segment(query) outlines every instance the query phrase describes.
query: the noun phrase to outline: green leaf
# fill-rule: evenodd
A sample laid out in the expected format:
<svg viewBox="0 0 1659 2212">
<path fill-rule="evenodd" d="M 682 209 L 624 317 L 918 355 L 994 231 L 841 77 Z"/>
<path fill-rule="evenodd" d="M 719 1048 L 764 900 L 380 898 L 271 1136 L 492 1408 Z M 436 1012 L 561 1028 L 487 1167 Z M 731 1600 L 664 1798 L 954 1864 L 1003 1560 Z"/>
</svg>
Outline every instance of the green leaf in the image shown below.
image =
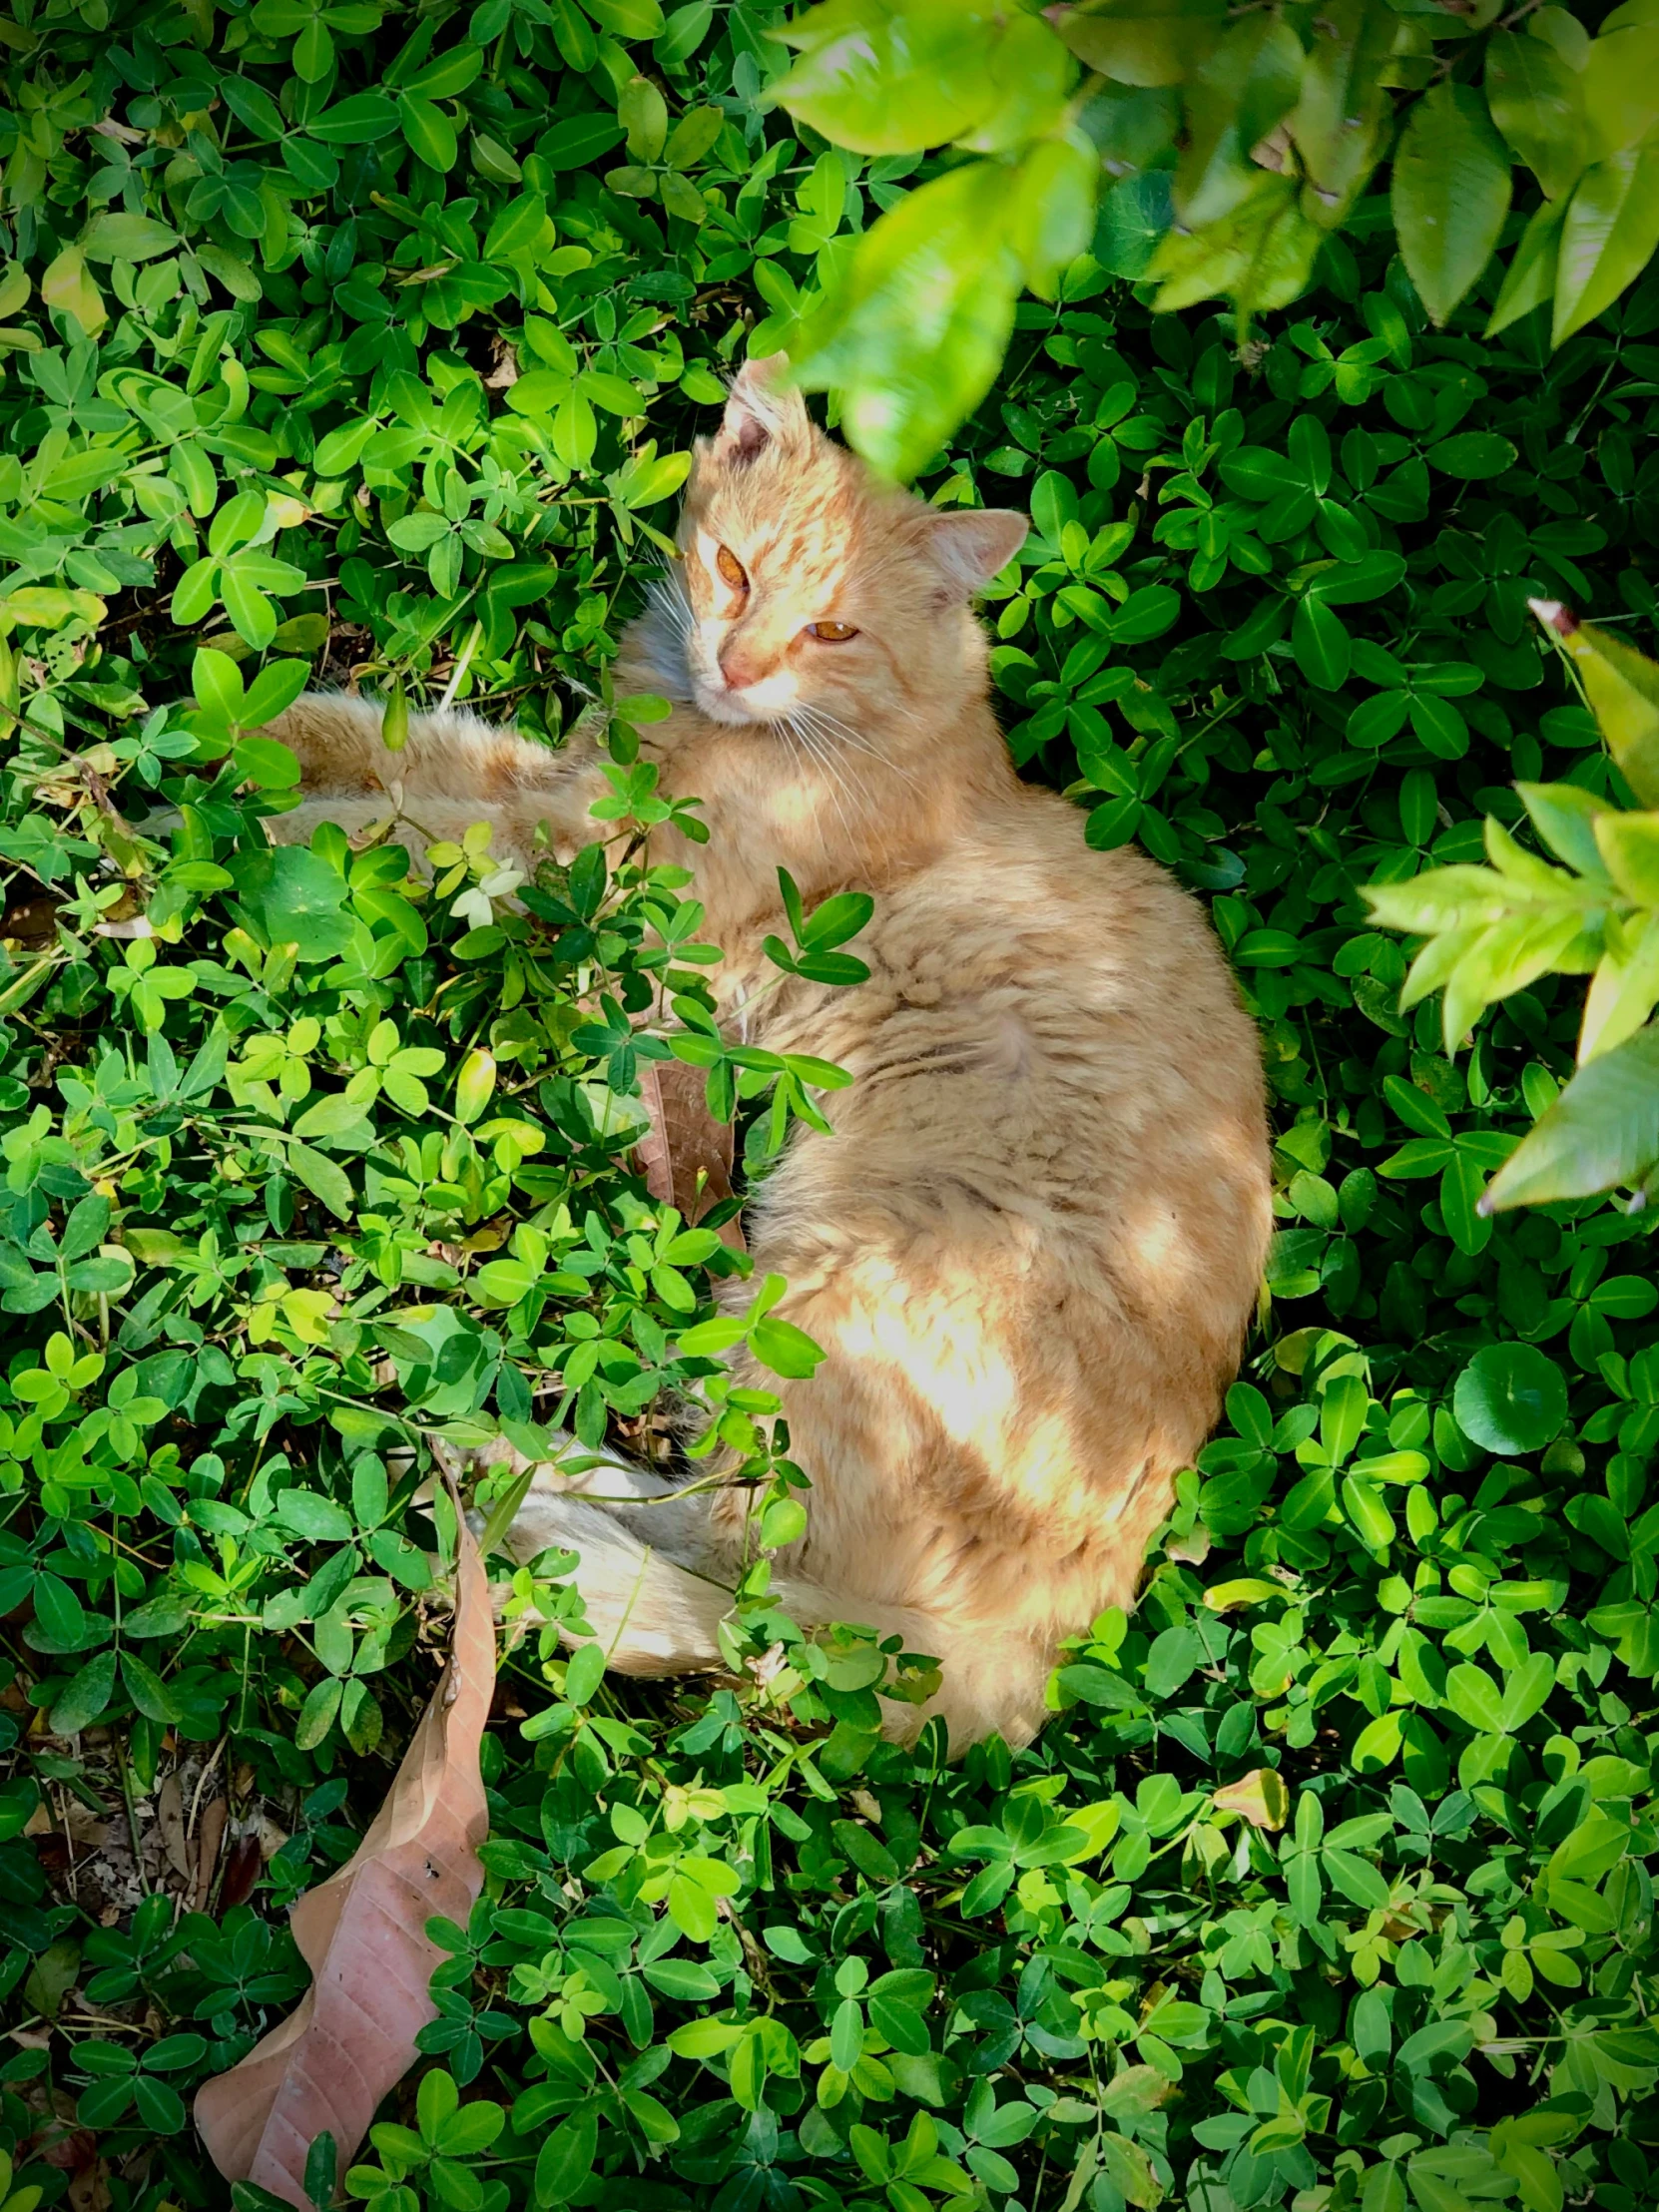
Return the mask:
<svg viewBox="0 0 1659 2212">
<path fill-rule="evenodd" d="M 583 168 L 621 143 L 626 133 L 620 123 L 610 114 L 578 113 L 556 122 L 537 142 L 536 153 L 552 172 L 561 172 Z"/>
<path fill-rule="evenodd" d="M 1559 244 L 1566 213 L 1565 202 L 1545 202 L 1532 215 L 1512 258 L 1484 333 L 1488 339 L 1549 300 L 1554 291 Z"/>
<path fill-rule="evenodd" d="M 348 889 L 344 878 L 328 860 L 304 847 L 286 846 L 266 853 L 236 854 L 232 864 L 240 901 L 271 944 L 295 943 L 298 959 L 308 962 L 337 956 L 350 943 L 352 920 L 343 909 Z"/>
<path fill-rule="evenodd" d="M 60 1736 L 74 1736 L 100 1718 L 114 1693 L 118 1655 L 112 1650 L 106 1650 L 87 1662 L 58 1694 L 51 1707 L 49 1724 L 53 1733 Z"/>
<path fill-rule="evenodd" d="M 1483 1449 L 1500 1454 L 1530 1453 L 1542 1449 L 1560 1430 L 1568 1414 L 1566 1382 L 1557 1365 L 1534 1346 L 1517 1343 L 1487 1345 L 1475 1354 L 1458 1377 L 1453 1395 L 1453 1408 L 1460 1430 Z"/>
<path fill-rule="evenodd" d="M 1582 623 L 1567 609 L 1555 602 L 1532 600 L 1527 603 L 1577 672 L 1603 738 L 1637 799 L 1647 806 L 1659 806 L 1659 667 L 1613 633 Z"/>
<path fill-rule="evenodd" d="M 809 324 L 796 357 L 797 373 L 808 388 L 835 387 L 842 395 L 843 421 L 849 440 L 876 468 L 900 478 L 922 465 L 989 387 L 1008 339 L 1021 270 L 1008 227 L 1008 175 L 992 162 L 966 164 L 916 189 L 886 214 L 859 240 L 840 289 Z"/>
<path fill-rule="evenodd" d="M 1348 679 L 1352 657 L 1352 638 L 1342 622 L 1322 597 L 1309 593 L 1297 602 L 1292 628 L 1292 647 L 1298 665 L 1309 682 L 1323 691 L 1337 691 Z"/>
<path fill-rule="evenodd" d="M 829 139 L 862 154 L 896 154 L 961 140 L 988 152 L 1034 136 L 1057 120 L 1069 70 L 1066 51 L 1043 20 L 984 0 L 911 0 L 897 13 L 882 0 L 826 0 L 776 34 L 800 52 L 795 64 L 770 89 L 770 99 Z"/>
<path fill-rule="evenodd" d="M 344 1687 L 341 1680 L 331 1675 L 315 1683 L 304 1699 L 294 1726 L 294 1748 L 303 1751 L 313 1750 L 327 1736 L 338 1714 Z"/>
<path fill-rule="evenodd" d="M 1449 1709 L 1477 1730 L 1491 1734 L 1503 1733 L 1503 1691 L 1484 1670 L 1467 1663 L 1453 1666 L 1446 1677 L 1445 1702 Z"/>
<path fill-rule="evenodd" d="M 1321 1855 L 1324 1869 L 1333 1886 L 1365 1912 L 1382 1911 L 1388 1905 L 1390 1896 L 1389 1885 L 1379 1870 L 1368 1861 L 1349 1851 L 1325 1846 Z"/>
<path fill-rule="evenodd" d="M 349 1178 L 339 1166 L 305 1144 L 295 1143 L 287 1147 L 287 1162 L 295 1176 L 341 1221 L 350 1220 L 354 1205 L 354 1198 Z"/>
<path fill-rule="evenodd" d="M 1557 345 L 1608 308 L 1649 263 L 1659 242 L 1659 146 L 1626 148 L 1585 172 L 1573 194 L 1562 227 L 1557 267 L 1552 341 Z"/>
<path fill-rule="evenodd" d="M 259 651 L 272 644 L 277 625 L 277 615 L 271 601 L 241 572 L 231 564 L 225 564 L 219 574 L 220 596 L 238 634 Z"/>
<path fill-rule="evenodd" d="M 526 192 L 504 206 L 496 215 L 491 223 L 484 246 L 485 259 L 502 259 L 530 251 L 540 240 L 547 218 L 546 201 L 539 192 Z"/>
<path fill-rule="evenodd" d="M 1300 93 L 1304 59 L 1303 43 L 1289 22 L 1272 13 L 1256 13 L 1234 24 L 1189 78 L 1186 98 L 1187 138 L 1175 173 L 1174 198 L 1181 222 L 1190 229 L 1224 219 L 1251 195 L 1260 173 L 1250 160 L 1252 151 L 1296 105 Z"/>
<path fill-rule="evenodd" d="M 1330 605 L 1363 604 L 1383 596 L 1397 587 L 1405 576 L 1405 563 L 1402 555 L 1380 550 L 1362 553 L 1358 558 L 1322 566 L 1308 579 L 1309 596 Z"/>
<path fill-rule="evenodd" d="M 719 107 L 705 106 L 689 110 L 677 121 L 664 149 L 664 159 L 673 170 L 688 170 L 698 165 L 711 151 L 723 128 L 725 117 Z"/>
<path fill-rule="evenodd" d="M 1554 200 L 1568 193 L 1589 159 L 1589 130 L 1581 75 L 1541 38 L 1500 29 L 1492 34 L 1486 46 L 1483 86 L 1491 119 L 1517 158 L 1534 172 L 1546 197 Z"/>
<path fill-rule="evenodd" d="M 1580 1069 L 1501 1169 L 1484 1195 L 1488 1211 L 1590 1196 L 1618 1187 L 1642 1184 L 1659 1163 L 1659 1028 L 1650 1025 Z"/>
<path fill-rule="evenodd" d="M 397 129 L 399 117 L 396 102 L 379 93 L 358 93 L 335 104 L 306 124 L 307 134 L 325 143 L 349 146 L 376 142 Z"/>
<path fill-rule="evenodd" d="M 1659 816 L 1648 814 L 1621 814 L 1605 809 L 1594 818 L 1592 831 L 1599 859 L 1617 887 L 1640 906 L 1659 905 Z"/>
<path fill-rule="evenodd" d="M 1584 57 L 1582 85 L 1594 156 L 1601 160 L 1637 146 L 1659 125 L 1659 23 L 1644 19 L 1620 25 L 1610 17 Z"/>
<path fill-rule="evenodd" d="M 1096 262 L 1110 274 L 1135 280 L 1145 276 L 1157 249 L 1174 221 L 1172 178 L 1168 169 L 1151 169 L 1122 179 L 1102 197 L 1091 251 Z"/>
<path fill-rule="evenodd" d="M 1147 88 L 1181 84 L 1222 33 L 1227 19 L 1225 0 L 1104 0 L 1088 9 L 1068 8 L 1058 21 L 1059 36 L 1085 64 L 1122 84 Z"/>
<path fill-rule="evenodd" d="M 659 0 L 583 0 L 589 12 L 600 25 L 623 39 L 636 40 L 652 39 L 662 32 L 664 23 Z"/>
<path fill-rule="evenodd" d="M 102 295 L 87 270 L 85 254 L 80 247 L 66 247 L 51 262 L 39 279 L 41 298 L 48 308 L 74 315 L 84 335 L 95 336 L 108 318 Z"/>
<path fill-rule="evenodd" d="M 1394 25 L 1390 12 L 1369 0 L 1327 0 L 1304 63 L 1300 97 L 1288 126 L 1307 174 L 1317 221 L 1329 227 L 1338 221 L 1361 190 L 1378 157 L 1389 106 L 1382 69 L 1393 41 Z"/>
<path fill-rule="evenodd" d="M 1543 1709 L 1556 1682 L 1556 1664 L 1546 1652 L 1533 1652 L 1517 1670 L 1506 1678 L 1503 1686 L 1501 1719 L 1504 1730 L 1512 1733 L 1523 1727 Z"/>
<path fill-rule="evenodd" d="M 1177 227 L 1165 236 L 1147 271 L 1148 277 L 1161 279 L 1153 306 L 1166 313 L 1211 297 L 1232 296 L 1245 313 L 1285 306 L 1305 289 L 1323 235 L 1302 209 L 1295 178 L 1264 172 L 1250 197 L 1225 219 L 1186 233 Z"/>
<path fill-rule="evenodd" d="M 1471 88 L 1442 79 L 1411 108 L 1394 160 L 1391 209 L 1405 267 L 1435 323 L 1444 323 L 1481 274 L 1496 247 L 1510 203 L 1510 157 L 1489 118 L 1482 97 Z"/>
<path fill-rule="evenodd" d="M 398 118 L 404 140 L 416 158 L 430 168 L 444 174 L 454 168 L 459 151 L 454 124 L 442 109 L 430 100 L 414 97 L 405 93 L 398 96 Z"/>
<path fill-rule="evenodd" d="M 1514 465 L 1518 451 L 1508 439 L 1491 432 L 1468 431 L 1456 434 L 1428 447 L 1425 456 L 1430 464 L 1445 473 L 1463 480 L 1477 480 L 1501 474 Z"/>
<path fill-rule="evenodd" d="M 1063 273 L 1085 251 L 1094 230 L 1100 175 L 1099 160 L 1087 142 L 1075 135 L 1042 141 L 1027 152 L 1013 178 L 1008 214 L 1010 239 L 1030 288 L 1044 298 L 1055 298 Z"/>
<path fill-rule="evenodd" d="M 89 261 L 124 261 L 140 264 L 172 250 L 180 244 L 178 234 L 165 224 L 134 214 L 106 213 L 93 218 L 81 238 L 81 249 Z"/>
<path fill-rule="evenodd" d="M 457 1074 L 455 1090 L 455 1113 L 462 1124 L 472 1124 L 480 1119 L 494 1093 L 497 1077 L 497 1064 L 491 1053 L 480 1047 L 470 1051 Z"/>
</svg>

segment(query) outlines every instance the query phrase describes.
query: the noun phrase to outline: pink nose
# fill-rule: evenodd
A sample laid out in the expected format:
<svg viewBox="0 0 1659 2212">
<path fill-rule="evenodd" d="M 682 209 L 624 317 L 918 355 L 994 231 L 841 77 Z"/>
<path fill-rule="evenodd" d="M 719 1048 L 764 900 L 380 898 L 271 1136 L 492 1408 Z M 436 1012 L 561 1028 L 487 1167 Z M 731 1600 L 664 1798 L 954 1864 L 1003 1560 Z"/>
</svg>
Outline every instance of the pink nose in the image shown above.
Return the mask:
<svg viewBox="0 0 1659 2212">
<path fill-rule="evenodd" d="M 746 689 L 763 680 L 771 671 L 771 664 L 763 661 L 752 651 L 747 651 L 740 647 L 733 647 L 722 654 L 720 660 L 721 673 L 730 689 L 737 690 Z"/>
</svg>

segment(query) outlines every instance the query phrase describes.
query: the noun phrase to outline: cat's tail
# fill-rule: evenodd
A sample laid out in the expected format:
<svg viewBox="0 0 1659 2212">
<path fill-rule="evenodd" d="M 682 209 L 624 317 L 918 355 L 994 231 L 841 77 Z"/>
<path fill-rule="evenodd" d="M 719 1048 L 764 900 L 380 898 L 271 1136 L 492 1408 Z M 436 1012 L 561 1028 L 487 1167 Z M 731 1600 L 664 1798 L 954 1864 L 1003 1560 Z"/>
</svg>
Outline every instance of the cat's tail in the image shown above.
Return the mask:
<svg viewBox="0 0 1659 2212">
<path fill-rule="evenodd" d="M 507 1541 L 515 1556 L 526 1558 L 555 1541 L 579 1552 L 575 1578 L 591 1626 L 613 1670 L 636 1677 L 720 1670 L 730 1664 L 721 1647 L 720 1627 L 734 1613 L 734 1591 L 715 1577 L 673 1556 L 674 1534 L 665 1526 L 665 1549 L 601 1506 L 564 1494 L 553 1512 L 516 1524 Z M 1048 1716 L 1043 1696 L 1053 1656 L 1025 1636 L 984 1623 L 965 1624 L 913 1607 L 882 1604 L 775 1569 L 771 1593 L 779 1608 L 809 1633 L 836 1623 L 871 1628 L 883 1639 L 898 1635 L 904 1649 L 941 1663 L 941 1688 L 924 1706 L 883 1700 L 883 1734 L 897 1742 L 911 1741 L 934 1714 L 945 1718 L 953 1758 L 993 1732 L 1016 1748 L 1032 1740 Z"/>
<path fill-rule="evenodd" d="M 506 729 L 487 725 L 463 710 L 442 710 L 411 716 L 402 750 L 390 753 L 383 742 L 384 703 L 345 694 L 306 693 L 266 726 L 266 734 L 288 746 L 300 763 L 302 791 L 317 797 L 361 798 L 398 786 L 412 797 L 437 798 L 467 804 L 509 806 L 521 799 L 552 792 L 569 779 L 571 757 Z"/>
</svg>

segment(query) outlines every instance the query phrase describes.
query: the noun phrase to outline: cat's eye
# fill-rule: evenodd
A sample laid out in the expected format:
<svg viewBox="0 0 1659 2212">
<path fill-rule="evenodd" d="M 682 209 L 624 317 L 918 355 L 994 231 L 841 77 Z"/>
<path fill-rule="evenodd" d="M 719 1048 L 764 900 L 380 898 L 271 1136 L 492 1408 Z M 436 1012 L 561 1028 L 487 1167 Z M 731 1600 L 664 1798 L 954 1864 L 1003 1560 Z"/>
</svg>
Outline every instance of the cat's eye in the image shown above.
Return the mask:
<svg viewBox="0 0 1659 2212">
<path fill-rule="evenodd" d="M 859 634 L 854 626 L 832 621 L 814 622 L 808 626 L 808 634 L 823 642 L 843 642 Z"/>
<path fill-rule="evenodd" d="M 748 591 L 749 579 L 746 571 L 735 555 L 726 546 L 720 545 L 716 554 L 716 566 L 723 580 L 735 591 Z"/>
</svg>

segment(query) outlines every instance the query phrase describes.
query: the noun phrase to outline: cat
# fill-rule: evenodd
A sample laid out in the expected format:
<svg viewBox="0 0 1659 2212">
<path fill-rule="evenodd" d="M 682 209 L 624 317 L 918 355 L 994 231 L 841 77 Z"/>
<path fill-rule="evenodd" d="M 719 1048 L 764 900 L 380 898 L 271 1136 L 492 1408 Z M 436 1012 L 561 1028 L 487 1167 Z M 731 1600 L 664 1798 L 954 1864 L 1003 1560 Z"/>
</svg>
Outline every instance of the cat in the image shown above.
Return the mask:
<svg viewBox="0 0 1659 2212">
<path fill-rule="evenodd" d="M 838 1062 L 854 1081 L 822 1101 L 834 1135 L 800 1127 L 747 1206 L 756 1272 L 788 1279 L 781 1312 L 826 1352 L 816 1378 L 780 1384 L 794 1456 L 813 1480 L 807 1533 L 775 1561 L 773 1591 L 803 1628 L 857 1622 L 942 1663 L 941 1687 L 925 1707 L 891 1702 L 895 1738 L 943 1714 L 953 1753 L 994 1731 L 1016 1747 L 1041 1728 L 1056 1645 L 1107 1607 L 1133 1605 L 1146 1544 L 1218 1413 L 1258 1297 L 1272 1215 L 1260 1045 L 1198 904 L 1138 851 L 1089 851 L 1077 809 L 1016 777 L 988 699 L 986 645 L 970 601 L 1017 554 L 1028 525 L 1017 513 L 934 507 L 881 481 L 814 424 L 774 360 L 739 372 L 717 436 L 698 441 L 671 583 L 625 635 L 616 690 L 666 696 L 673 715 L 642 733 L 669 791 L 702 799 L 710 843 L 654 832 L 651 853 L 690 865 L 724 962 L 716 972 L 723 1013 L 750 1042 Z M 595 744 L 554 751 L 453 714 L 414 720 L 404 754 L 386 753 L 369 703 L 312 695 L 272 727 L 300 757 L 304 803 L 272 830 L 304 838 L 321 819 L 359 830 L 388 813 L 382 787 L 398 784 L 411 848 L 485 819 L 501 854 L 535 864 L 538 824 L 561 856 L 600 835 L 585 810 L 608 790 Z M 647 1676 L 721 1667 L 718 1630 L 746 1544 L 747 1493 L 733 1487 L 677 1499 L 661 1476 L 617 1462 L 573 1479 L 542 1469 L 507 1541 L 516 1557 L 570 1544 L 590 1618 L 616 1669 Z M 779 977 L 760 947 L 782 929 L 780 863 L 812 903 L 846 887 L 873 894 L 875 914 L 853 947 L 872 973 L 852 989 Z"/>
</svg>

